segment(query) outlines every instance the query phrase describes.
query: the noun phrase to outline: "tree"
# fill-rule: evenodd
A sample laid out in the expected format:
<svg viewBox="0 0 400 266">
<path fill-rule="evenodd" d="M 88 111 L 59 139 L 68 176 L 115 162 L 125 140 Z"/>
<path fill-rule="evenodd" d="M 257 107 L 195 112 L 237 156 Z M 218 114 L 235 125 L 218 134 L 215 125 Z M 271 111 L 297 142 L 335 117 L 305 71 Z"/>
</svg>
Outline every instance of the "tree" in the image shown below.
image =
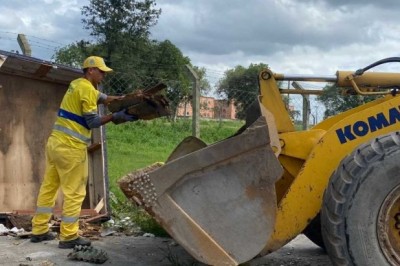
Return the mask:
<svg viewBox="0 0 400 266">
<path fill-rule="evenodd" d="M 200 91 L 201 95 L 206 95 L 211 91 L 211 87 L 209 82 L 206 77 L 206 68 L 202 67 L 193 66 L 193 70 L 195 71 L 199 78 L 200 87 Z"/>
<path fill-rule="evenodd" d="M 81 68 L 82 63 L 86 57 L 96 53 L 93 51 L 96 49 L 96 45 L 91 45 L 88 41 L 81 40 L 63 47 L 56 51 L 56 53 L 51 57 L 58 63 L 70 66 L 77 68 Z"/>
<path fill-rule="evenodd" d="M 339 87 L 335 84 L 327 84 L 323 89 L 323 94 L 317 97 L 317 101 L 323 103 L 326 109 L 324 113 L 324 119 L 356 107 L 366 103 L 372 101 L 381 96 L 364 96 L 356 94 L 351 94 L 352 89 Z"/>
<path fill-rule="evenodd" d="M 111 66 L 112 63 L 112 56 L 121 49 L 121 45 L 130 44 L 138 40 L 148 39 L 149 33 L 149 28 L 157 23 L 158 18 L 161 13 L 161 9 L 153 9 L 156 4 L 155 0 L 90 0 L 89 5 L 82 8 L 82 15 L 86 16 L 82 20 L 85 29 L 91 30 L 91 35 L 97 38 L 99 42 L 105 47 L 105 58 Z"/>
<path fill-rule="evenodd" d="M 148 75 L 153 80 L 158 80 L 165 83 L 168 87 L 167 92 L 167 96 L 170 101 L 171 110 L 175 115 L 179 103 L 187 99 L 192 92 L 191 89 L 191 81 L 185 69 L 185 65 L 190 64 L 190 59 L 184 56 L 180 50 L 168 40 L 161 42 L 155 42 L 150 52 L 146 57 L 148 58 L 146 65 L 148 69 Z"/>
<path fill-rule="evenodd" d="M 237 117 L 241 119 L 245 118 L 245 113 L 248 108 L 253 101 L 256 100 L 256 96 L 259 94 L 259 90 L 258 75 L 261 70 L 268 67 L 266 64 L 261 63 L 257 64 L 250 64 L 248 68 L 241 66 L 237 66 L 233 69 L 228 70 L 224 73 L 224 77 L 218 82 L 217 88 L 217 92 L 221 95 L 225 95 L 228 101 L 233 101 L 235 105 L 237 112 Z"/>
<path fill-rule="evenodd" d="M 183 55 L 179 48 L 175 46 L 172 42 L 166 40 L 161 42 L 153 41 L 150 43 L 148 48 L 142 55 L 140 69 L 146 73 L 145 75 L 146 79 L 142 81 L 142 84 L 158 82 L 164 82 L 168 87 L 167 92 L 167 96 L 170 101 L 172 112 L 175 114 L 179 104 L 188 102 L 192 100 L 193 88 L 192 80 L 191 79 L 186 68 L 186 65 L 190 65 L 198 75 L 200 80 L 200 89 L 202 94 L 203 94 L 210 90 L 210 85 L 206 78 L 206 69 L 195 66 L 192 66 L 189 58 Z"/>
<path fill-rule="evenodd" d="M 301 111 L 290 108 L 289 107 L 290 102 L 289 101 L 289 97 L 286 95 L 281 95 L 287 111 L 289 115 L 292 120 L 292 121 L 296 122 L 297 118 L 300 116 L 300 112 Z M 281 88 L 281 82 L 278 82 L 278 87 Z"/>
<path fill-rule="evenodd" d="M 95 54 L 104 57 L 108 65 L 115 70 L 107 76 L 104 82 L 104 88 L 106 93 L 118 95 L 129 93 L 136 89 L 145 89 L 163 81 L 167 86 L 167 96 L 171 102 L 171 108 L 174 112 L 180 102 L 189 99 L 192 93 L 192 84 L 185 68 L 190 63 L 190 59 L 184 55 L 173 43 L 167 40 L 161 42 L 149 39 L 149 28 L 156 24 L 161 11 L 154 8 L 156 4 L 154 0 L 90 0 L 90 4 L 82 8 L 83 22 L 85 28 L 91 31 L 91 35 L 97 38 L 94 44 L 83 40 L 61 49 L 56 53 L 56 62 L 79 66 L 85 57 Z M 201 77 L 201 89 L 205 91 L 210 89 L 210 85 L 205 79 L 205 69 L 196 68 Z"/>
<path fill-rule="evenodd" d="M 199 86 L 200 94 L 201 96 L 205 96 L 211 91 L 211 87 L 206 77 L 206 70 L 204 67 L 190 66 L 192 69 L 196 74 L 199 80 Z M 194 88 L 193 85 L 195 84 L 191 84 L 189 94 L 180 101 L 180 104 L 184 104 L 185 106 L 185 111 L 187 106 L 193 99 L 193 92 Z M 200 101 L 199 106 L 201 111 L 203 109 L 208 109 L 208 106 L 207 106 Z M 188 75 L 192 76 L 192 75 L 187 68 Z"/>
</svg>

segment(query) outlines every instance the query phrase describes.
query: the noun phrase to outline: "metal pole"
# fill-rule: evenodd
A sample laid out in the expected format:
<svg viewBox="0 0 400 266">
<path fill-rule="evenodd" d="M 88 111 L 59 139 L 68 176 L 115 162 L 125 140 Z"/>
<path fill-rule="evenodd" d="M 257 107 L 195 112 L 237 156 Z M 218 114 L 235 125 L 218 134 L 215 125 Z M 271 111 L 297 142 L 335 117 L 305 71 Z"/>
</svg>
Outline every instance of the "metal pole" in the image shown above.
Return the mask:
<svg viewBox="0 0 400 266">
<path fill-rule="evenodd" d="M 200 83 L 199 78 L 197 74 L 190 65 L 186 65 L 187 70 L 188 69 L 193 82 L 193 89 L 192 106 L 193 110 L 192 125 L 192 135 L 195 137 L 199 138 L 200 136 Z"/>
<path fill-rule="evenodd" d="M 308 127 L 309 122 L 310 106 L 309 95 L 302 94 L 303 100 L 302 121 L 302 126 L 303 130 L 306 130 Z M 292 81 L 292 86 L 297 89 L 302 90 L 303 90 L 303 88 L 298 82 L 294 81 L 293 83 Z"/>
<path fill-rule="evenodd" d="M 338 79 L 336 75 L 328 75 L 324 76 L 312 75 L 304 75 L 298 74 L 300 75 L 294 74 L 275 74 L 275 79 L 281 81 L 302 81 L 321 82 L 337 82 Z"/>
</svg>

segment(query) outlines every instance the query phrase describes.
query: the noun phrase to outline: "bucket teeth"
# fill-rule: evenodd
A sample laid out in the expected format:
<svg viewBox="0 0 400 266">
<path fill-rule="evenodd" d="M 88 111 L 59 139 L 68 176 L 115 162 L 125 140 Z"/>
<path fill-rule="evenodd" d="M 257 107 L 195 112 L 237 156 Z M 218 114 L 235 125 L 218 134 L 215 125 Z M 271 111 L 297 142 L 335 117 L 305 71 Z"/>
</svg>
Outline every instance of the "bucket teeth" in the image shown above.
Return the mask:
<svg viewBox="0 0 400 266">
<path fill-rule="evenodd" d="M 145 207 L 149 208 L 154 205 L 157 199 L 156 189 L 155 188 L 148 174 L 146 173 L 141 174 L 143 175 L 132 175 L 131 178 L 132 181 L 130 182 L 129 187 L 133 195 L 132 194 L 132 199 L 140 205 L 144 205 Z"/>
<path fill-rule="evenodd" d="M 151 165 L 141 169 L 139 169 L 126 175 L 117 182 L 124 193 L 126 197 L 141 206 L 144 206 L 147 211 L 151 211 L 151 208 L 154 206 L 160 195 L 157 194 L 157 190 L 150 177 L 148 174 L 165 164 L 158 162 Z"/>
</svg>

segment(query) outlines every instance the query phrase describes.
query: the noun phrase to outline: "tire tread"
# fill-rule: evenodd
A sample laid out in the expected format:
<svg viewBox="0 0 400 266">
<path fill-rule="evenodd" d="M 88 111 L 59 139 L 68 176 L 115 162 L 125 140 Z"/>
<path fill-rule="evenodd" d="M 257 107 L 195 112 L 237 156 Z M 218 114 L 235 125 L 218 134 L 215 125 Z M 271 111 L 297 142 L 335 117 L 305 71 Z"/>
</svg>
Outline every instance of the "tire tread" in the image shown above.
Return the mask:
<svg viewBox="0 0 400 266">
<path fill-rule="evenodd" d="M 321 219 L 322 233 L 326 249 L 334 265 L 355 265 L 348 249 L 348 241 L 346 233 L 345 212 L 349 205 L 351 204 L 354 193 L 358 188 L 362 177 L 368 169 L 370 165 L 384 158 L 391 150 L 400 148 L 400 139 L 399 132 L 395 132 L 375 139 L 368 143 L 362 145 L 355 150 L 350 155 L 343 159 L 337 170 L 332 175 L 330 181 L 326 190 L 325 190 L 321 212 Z"/>
</svg>

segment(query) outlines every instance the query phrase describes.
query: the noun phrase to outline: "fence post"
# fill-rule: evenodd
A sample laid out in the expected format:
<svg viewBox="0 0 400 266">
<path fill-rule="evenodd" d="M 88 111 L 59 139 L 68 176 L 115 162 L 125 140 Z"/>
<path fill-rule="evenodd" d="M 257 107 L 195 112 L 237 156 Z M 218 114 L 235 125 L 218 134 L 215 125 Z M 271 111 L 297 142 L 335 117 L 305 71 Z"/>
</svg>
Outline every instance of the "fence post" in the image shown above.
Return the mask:
<svg viewBox="0 0 400 266">
<path fill-rule="evenodd" d="M 24 34 L 18 34 L 17 39 L 19 45 L 24 55 L 31 56 L 31 48 L 29 43 Z"/>
<path fill-rule="evenodd" d="M 193 82 L 193 89 L 192 106 L 193 110 L 192 117 L 192 135 L 195 137 L 199 138 L 200 136 L 200 85 L 199 78 L 197 74 L 190 65 L 186 65 L 187 70 L 188 69 Z"/>
<path fill-rule="evenodd" d="M 304 130 L 308 129 L 309 123 L 310 107 L 309 95 L 302 94 L 303 101 L 302 120 L 302 129 Z M 292 82 L 292 84 L 293 87 L 300 90 L 304 90 L 304 88 L 296 81 Z"/>
</svg>

